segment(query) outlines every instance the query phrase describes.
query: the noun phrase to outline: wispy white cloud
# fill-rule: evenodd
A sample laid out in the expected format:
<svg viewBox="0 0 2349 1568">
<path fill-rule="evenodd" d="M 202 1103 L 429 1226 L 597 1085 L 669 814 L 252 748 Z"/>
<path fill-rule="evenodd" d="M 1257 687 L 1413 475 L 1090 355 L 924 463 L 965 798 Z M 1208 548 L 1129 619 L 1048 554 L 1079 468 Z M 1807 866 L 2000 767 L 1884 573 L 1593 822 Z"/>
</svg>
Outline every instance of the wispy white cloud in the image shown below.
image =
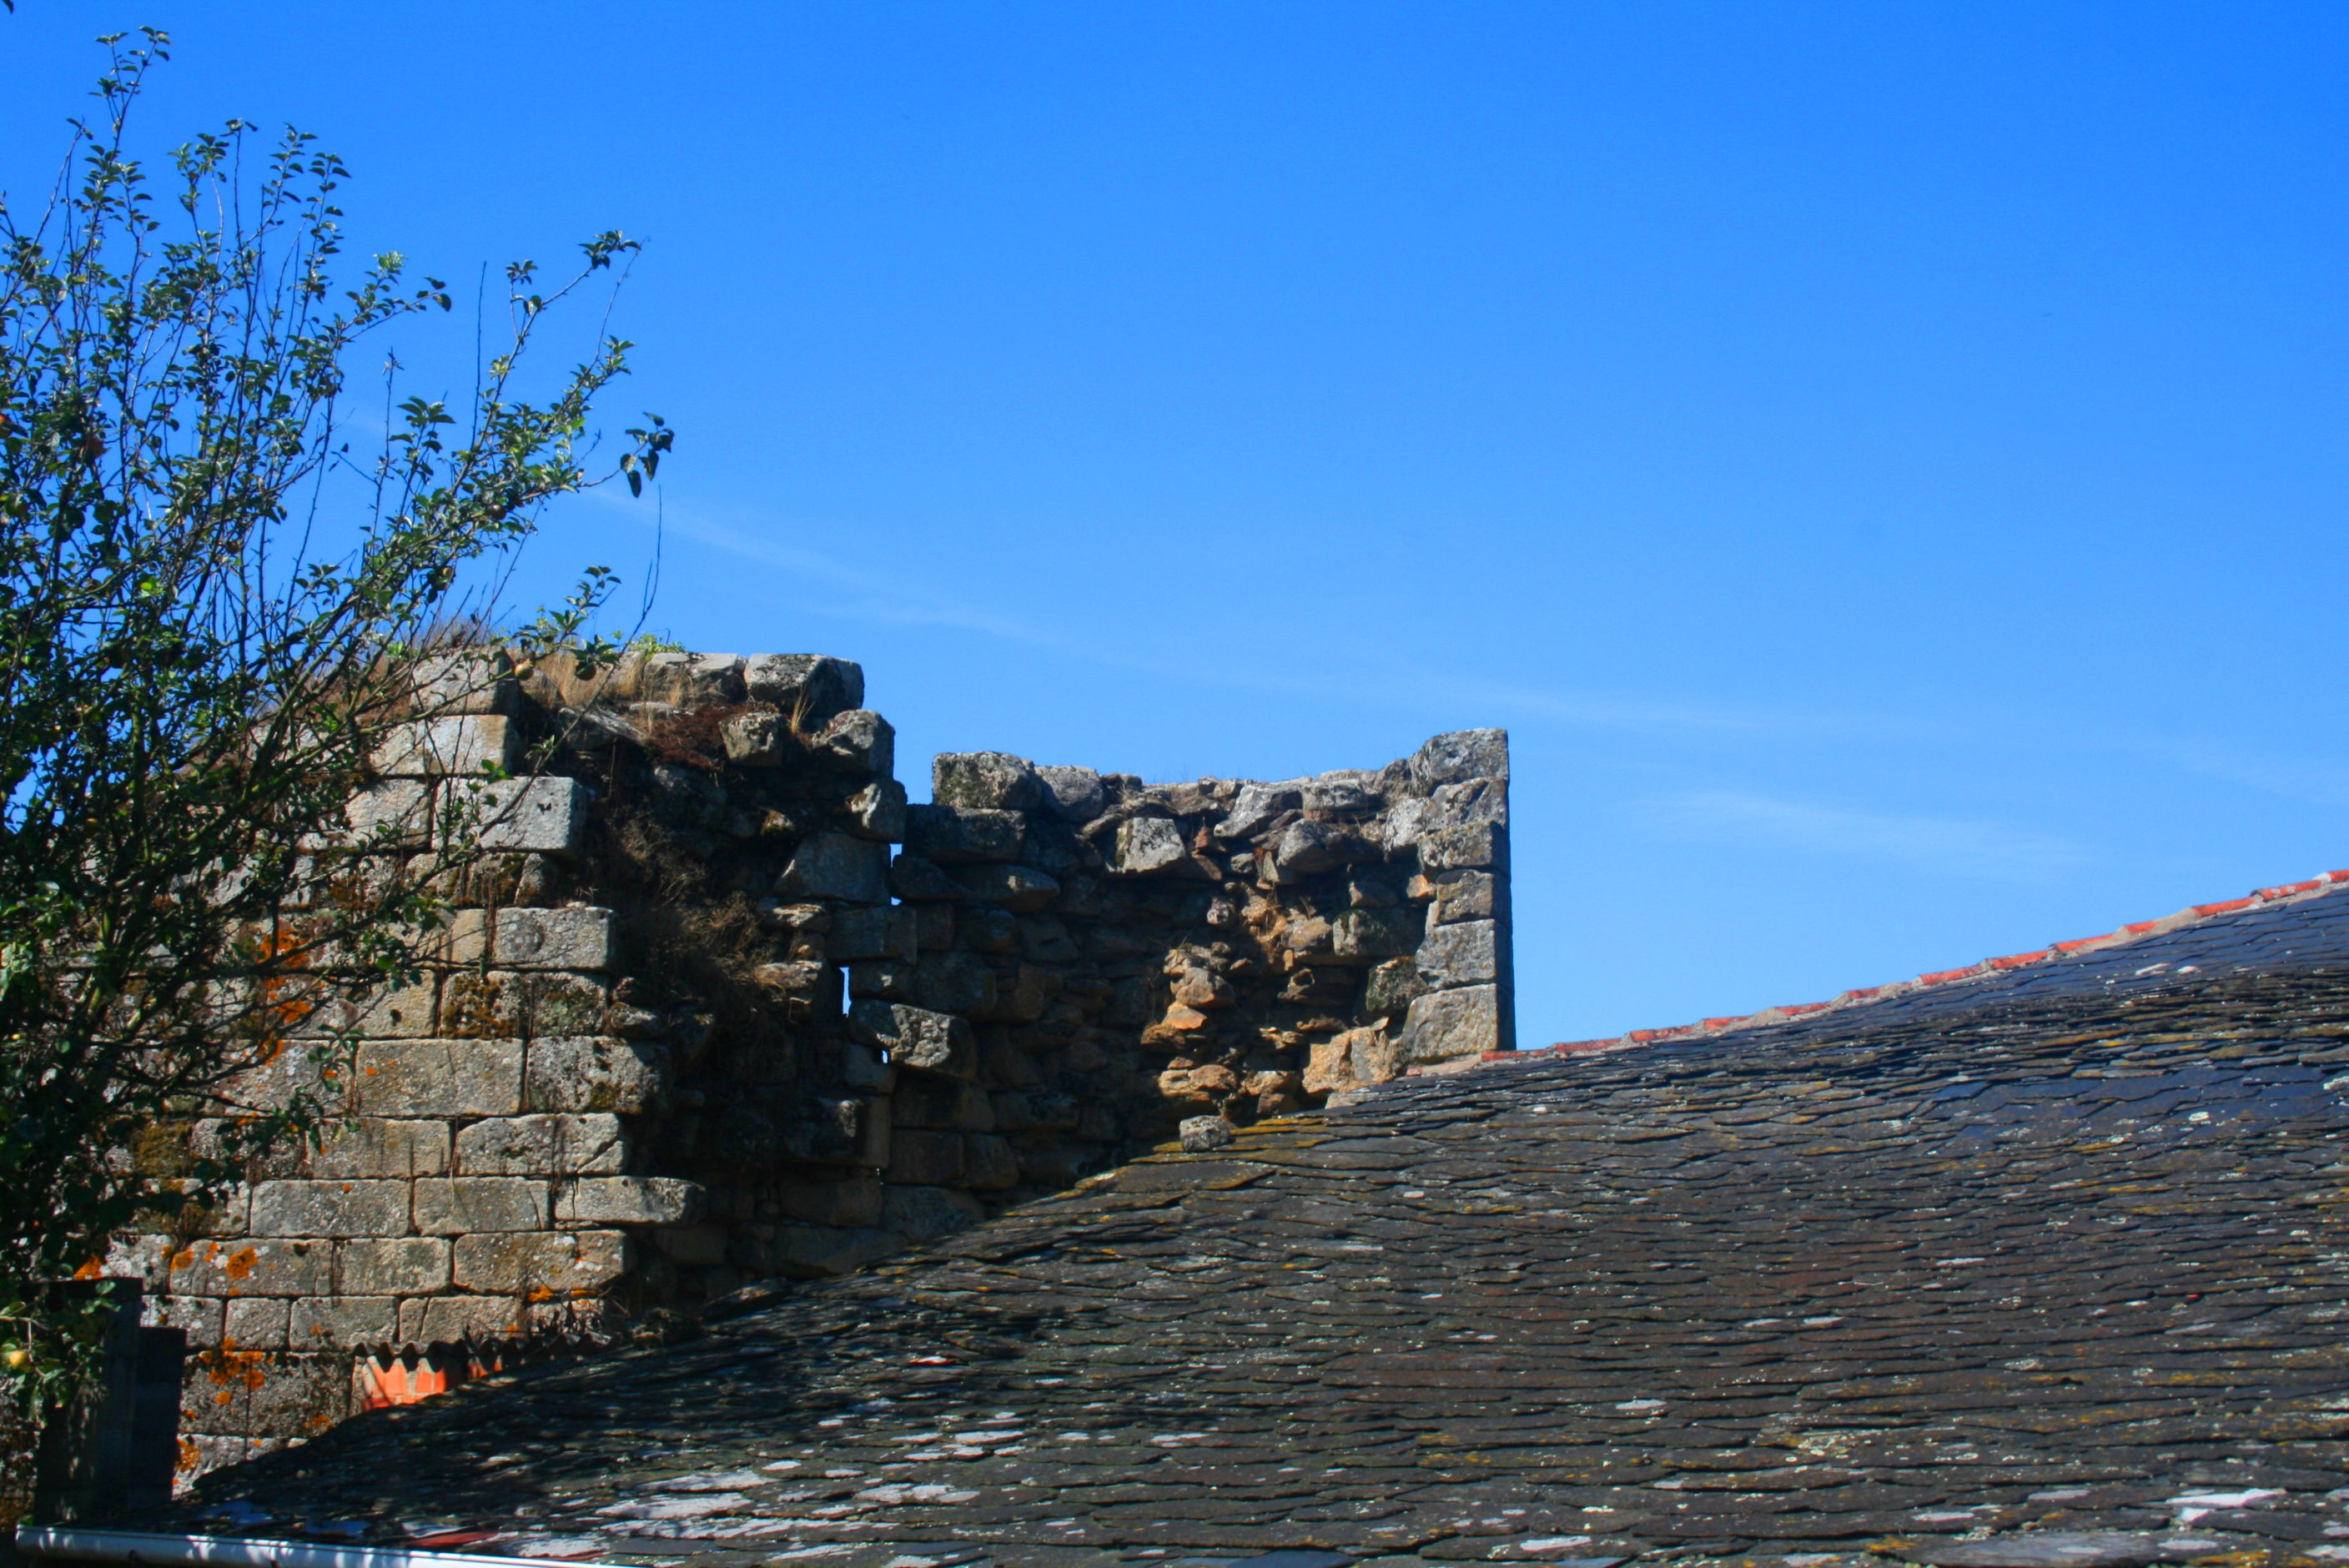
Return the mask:
<svg viewBox="0 0 2349 1568">
<path fill-rule="evenodd" d="M 2349 806 L 2349 766 L 2327 758 L 2278 756 L 2213 740 L 2188 738 L 2143 741 L 2137 749 L 2186 771 L 2282 798 L 2329 807 Z"/>
<path fill-rule="evenodd" d="M 1647 803 L 1646 814 L 1652 826 L 1673 836 L 1736 845 L 1780 848 L 1890 861 L 1950 874 L 2004 881 L 2044 882 L 2092 863 L 2095 856 L 2085 846 L 2069 839 L 1992 822 L 1871 812 L 1785 800 L 1736 790 L 1693 790 L 1661 797 Z"/>
<path fill-rule="evenodd" d="M 855 568 L 827 553 L 777 543 L 674 508 L 665 508 L 659 523 L 667 532 L 740 559 L 772 568 L 832 591 L 821 609 L 829 615 L 888 624 L 934 624 L 971 631 L 1031 645 L 1059 645 L 1061 639 L 1016 617 L 991 613 L 964 595 L 924 585 L 909 573 L 881 574 Z M 625 514 L 651 527 L 654 520 L 646 508 L 608 491 L 595 491 L 594 497 L 628 508 Z"/>
<path fill-rule="evenodd" d="M 1094 635 L 1071 625 L 1046 624 L 990 604 L 968 585 L 926 582 L 909 562 L 874 570 L 821 551 L 781 542 L 771 528 L 753 531 L 669 505 L 660 514 L 668 534 L 778 573 L 810 592 L 804 611 L 877 625 L 938 625 L 1063 654 L 1086 663 L 1217 687 L 1425 713 L 1440 723 L 1562 725 L 1587 731 L 1734 742 L 1836 740 L 1890 748 L 2009 747 L 2126 753 L 2261 793 L 2329 805 L 2349 805 L 2349 767 L 2325 759 L 2261 756 L 2209 739 L 2080 729 L 1995 707 L 1962 715 L 1937 709 L 1930 717 L 1877 711 L 1674 701 L 1480 678 L 1412 654 L 1346 645 L 1343 656 L 1221 663 L 1194 648 L 1153 648 L 1135 635 Z M 2085 862 L 2085 851 L 2070 841 L 1989 823 L 1879 815 L 1779 801 L 1733 792 L 1698 792 L 1655 803 L 1658 822 L 1683 834 L 1877 856 L 1974 875 L 2041 879 Z M 655 515 L 649 507 L 608 489 L 590 493 L 647 527 Z"/>
</svg>

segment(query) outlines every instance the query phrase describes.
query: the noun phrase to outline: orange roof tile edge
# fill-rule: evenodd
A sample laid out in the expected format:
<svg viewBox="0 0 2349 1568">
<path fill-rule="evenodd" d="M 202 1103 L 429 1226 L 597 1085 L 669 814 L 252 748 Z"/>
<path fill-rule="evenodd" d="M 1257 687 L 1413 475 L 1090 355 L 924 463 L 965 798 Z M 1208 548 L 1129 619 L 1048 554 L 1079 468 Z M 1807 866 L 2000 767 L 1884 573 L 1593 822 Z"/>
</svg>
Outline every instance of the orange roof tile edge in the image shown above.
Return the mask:
<svg viewBox="0 0 2349 1568">
<path fill-rule="evenodd" d="M 1458 1062 L 1410 1069 L 1413 1074 L 1454 1070 L 1481 1063 L 1521 1061 L 1538 1057 L 1588 1055 L 1666 1042 L 1713 1037 L 1870 1002 L 1990 974 L 2023 968 L 2101 948 L 2127 944 L 2249 908 L 2329 895 L 2349 882 L 2349 870 L 2327 872 L 2309 880 L 2261 889 L 2242 898 L 2194 905 L 2164 918 L 2131 923 L 2102 934 L 2053 944 L 2043 949 L 1983 960 L 1966 966 L 1920 975 L 1913 980 L 1846 991 L 1829 1001 L 1769 1007 L 1750 1015 L 1717 1016 L 1678 1026 L 1634 1030 L 1619 1037 L 1487 1054 Z"/>
</svg>

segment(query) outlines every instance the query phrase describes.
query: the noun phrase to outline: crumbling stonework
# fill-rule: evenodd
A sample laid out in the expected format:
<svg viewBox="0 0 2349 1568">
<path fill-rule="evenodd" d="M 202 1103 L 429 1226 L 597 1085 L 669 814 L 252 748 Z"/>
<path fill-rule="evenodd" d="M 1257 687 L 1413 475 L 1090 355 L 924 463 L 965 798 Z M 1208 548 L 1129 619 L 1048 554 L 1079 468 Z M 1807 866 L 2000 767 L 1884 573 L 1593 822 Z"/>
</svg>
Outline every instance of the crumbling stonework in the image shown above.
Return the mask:
<svg viewBox="0 0 2349 1568">
<path fill-rule="evenodd" d="M 653 654 L 592 679 L 551 661 L 385 747 L 384 779 L 354 815 L 419 825 L 390 852 L 426 854 L 436 791 L 492 791 L 483 859 L 451 877 L 458 909 L 424 984 L 336 1018 L 363 1037 L 348 1081 L 324 1086 L 345 1116 L 316 1147 L 274 1155 L 202 1236 L 145 1237 L 119 1253 L 195 1346 L 185 1413 L 192 1464 L 205 1469 L 323 1429 L 366 1404 L 401 1401 L 525 1343 L 637 1333 L 758 1282 L 835 1274 L 954 1231 L 1179 1134 L 1195 1147 L 1419 1067 L 1512 1047 L 1506 740 L 1497 729 L 1444 735 L 1388 767 L 1272 782 L 1207 779 L 1171 786 L 987 752 L 937 757 L 929 804 L 908 804 L 887 721 L 864 707 L 862 670 L 836 658 Z M 480 764 L 520 765 L 531 742 L 552 742 L 543 776 L 482 787 Z M 301 1070 L 237 1087 L 247 1107 L 293 1091 Z"/>
</svg>

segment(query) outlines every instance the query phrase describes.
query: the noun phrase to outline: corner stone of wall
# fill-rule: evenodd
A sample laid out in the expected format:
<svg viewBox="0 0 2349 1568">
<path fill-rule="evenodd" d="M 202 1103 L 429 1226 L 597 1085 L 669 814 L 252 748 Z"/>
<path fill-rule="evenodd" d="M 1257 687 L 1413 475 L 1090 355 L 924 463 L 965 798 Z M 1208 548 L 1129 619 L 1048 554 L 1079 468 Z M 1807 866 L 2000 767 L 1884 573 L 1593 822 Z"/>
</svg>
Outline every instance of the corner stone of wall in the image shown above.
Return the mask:
<svg viewBox="0 0 2349 1568">
<path fill-rule="evenodd" d="M 191 1474 L 260 1453 L 533 1344 L 609 1340 L 658 1308 L 688 1311 L 757 1281 L 834 1275 L 964 1228 L 1003 1206 L 1067 1186 L 1204 1117 L 1234 1125 L 1296 1112 L 1403 1073 L 1513 1048 L 1506 735 L 1482 729 L 1441 736 L 1386 768 L 1280 780 L 1164 784 L 990 752 L 938 756 L 928 804 L 908 804 L 886 720 L 865 707 L 862 670 L 823 655 L 655 655 L 595 673 L 553 658 L 391 737 L 353 825 L 420 824 L 370 841 L 369 852 L 426 853 L 435 807 L 469 800 L 483 857 L 450 892 L 460 906 L 423 984 L 334 1017 L 362 1038 L 338 1122 L 317 1147 L 270 1155 L 202 1237 L 128 1239 L 113 1265 L 147 1280 L 155 1320 L 188 1328 L 193 1351 L 182 1416 Z M 484 761 L 518 765 L 529 738 L 558 742 L 547 775 L 486 786 L 471 780 Z M 294 1087 L 264 1080 L 235 1087 L 249 1104 Z"/>
</svg>

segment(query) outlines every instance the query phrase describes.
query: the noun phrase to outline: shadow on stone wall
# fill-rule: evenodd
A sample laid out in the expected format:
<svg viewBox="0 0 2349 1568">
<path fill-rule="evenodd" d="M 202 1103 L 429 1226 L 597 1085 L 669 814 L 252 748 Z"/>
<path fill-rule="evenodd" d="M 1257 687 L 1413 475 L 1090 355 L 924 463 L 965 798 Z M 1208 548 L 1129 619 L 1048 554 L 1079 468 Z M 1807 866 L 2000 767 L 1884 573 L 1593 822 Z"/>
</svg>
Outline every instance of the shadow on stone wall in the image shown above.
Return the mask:
<svg viewBox="0 0 2349 1568">
<path fill-rule="evenodd" d="M 1064 1186 L 1171 1137 L 1210 1147 L 1238 1126 L 1313 1107 L 1414 1068 L 1512 1048 L 1506 736 L 1496 729 L 1446 734 L 1387 767 L 1271 782 L 1207 779 L 1171 786 L 989 752 L 937 757 L 929 804 L 908 805 L 886 720 L 865 707 L 859 667 L 824 656 L 656 654 L 590 680 L 558 661 L 485 681 L 471 711 L 414 727 L 355 816 L 417 822 L 396 852 L 429 856 L 432 801 L 489 759 L 541 772 L 503 786 L 492 849 L 448 889 L 460 909 L 424 983 L 336 1019 L 363 1037 L 351 1083 L 331 1086 L 346 1116 L 316 1147 L 272 1156 L 204 1234 L 137 1238 L 117 1248 L 113 1269 L 146 1281 L 156 1321 L 189 1330 L 186 1470 L 229 1463 L 523 1353 L 662 1331 L 724 1296 L 845 1272 Z M 250 1107 L 292 1088 L 262 1075 L 230 1096 Z"/>
</svg>

